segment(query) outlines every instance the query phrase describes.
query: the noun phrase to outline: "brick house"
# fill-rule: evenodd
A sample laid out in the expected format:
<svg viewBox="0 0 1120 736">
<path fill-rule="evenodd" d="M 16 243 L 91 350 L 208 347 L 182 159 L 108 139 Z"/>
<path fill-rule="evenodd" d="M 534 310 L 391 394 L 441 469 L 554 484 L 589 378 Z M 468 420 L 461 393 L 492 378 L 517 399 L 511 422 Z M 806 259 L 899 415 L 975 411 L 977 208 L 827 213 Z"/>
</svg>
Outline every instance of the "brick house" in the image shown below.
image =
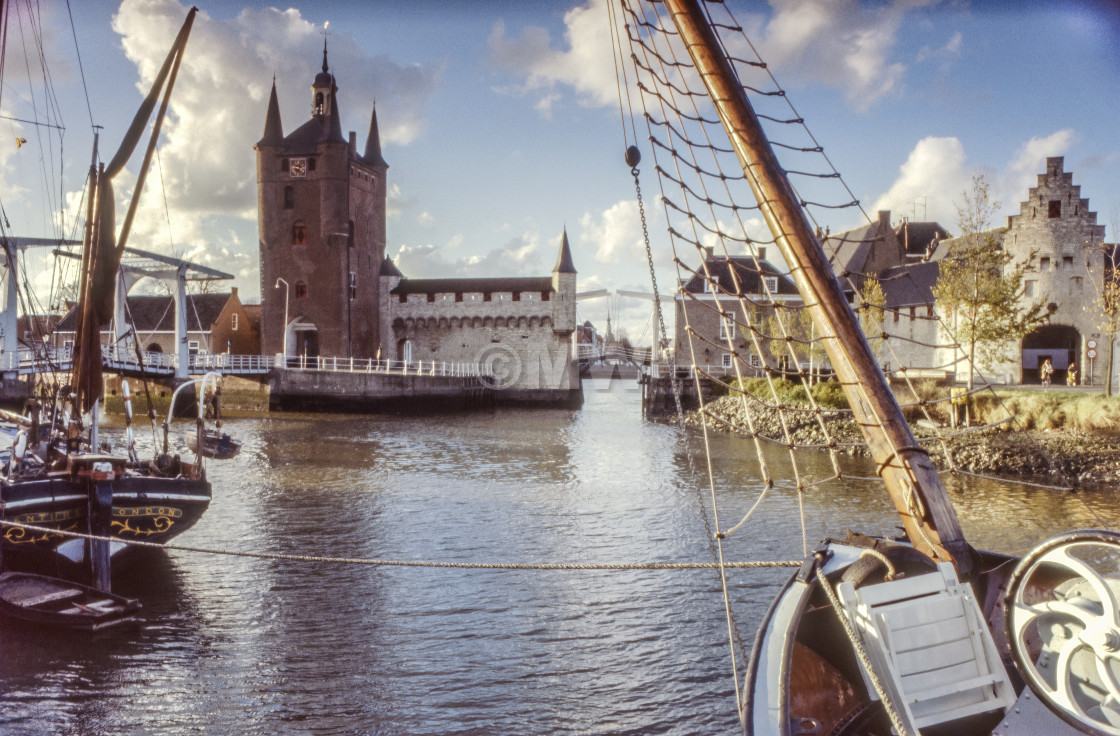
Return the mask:
<svg viewBox="0 0 1120 736">
<path fill-rule="evenodd" d="M 711 248 L 706 249 L 704 262 L 684 284 L 674 298 L 675 316 L 675 353 L 678 364 L 692 363 L 717 374 L 733 372 L 735 352 L 747 360 L 752 373 L 761 374 L 764 360 L 769 368 L 788 368 L 787 356 L 768 354 L 760 358 L 751 347 L 743 303 L 749 312 L 749 322 L 765 333 L 768 329 L 766 322 L 776 314 L 784 314 L 776 305 L 800 305 L 802 300 L 792 280 L 765 259 L 766 248 L 758 247 L 758 260 L 751 256 L 717 256 Z"/>
<path fill-rule="evenodd" d="M 229 353 L 237 355 L 260 355 L 260 325 L 256 310 L 241 303 L 237 289 L 233 288 L 228 294 L 187 294 L 187 332 L 188 350 L 190 354 L 204 354 Z M 130 296 L 126 299 L 126 316 L 135 329 L 141 350 L 174 355 L 174 304 L 171 296 Z M 57 325 L 51 337 L 51 343 L 57 347 L 73 346 L 77 316 L 76 310 L 72 309 Z M 101 342 L 107 346 L 111 339 L 110 325 L 106 324 L 102 326 Z"/>
</svg>

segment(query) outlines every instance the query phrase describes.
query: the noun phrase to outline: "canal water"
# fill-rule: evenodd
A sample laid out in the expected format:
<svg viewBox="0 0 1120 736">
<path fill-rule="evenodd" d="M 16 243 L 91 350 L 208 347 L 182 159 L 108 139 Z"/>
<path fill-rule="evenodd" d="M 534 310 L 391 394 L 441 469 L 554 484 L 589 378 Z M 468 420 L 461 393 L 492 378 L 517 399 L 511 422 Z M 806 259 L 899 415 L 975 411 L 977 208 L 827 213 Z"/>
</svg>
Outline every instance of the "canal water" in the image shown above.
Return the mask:
<svg viewBox="0 0 1120 736">
<path fill-rule="evenodd" d="M 133 629 L 90 637 L 52 634 L 0 622 L 0 734 L 734 734 L 738 727 L 722 594 L 715 571 L 529 571 L 383 567 L 159 550 L 139 552 L 115 567 L 114 588 L 143 602 L 143 621 Z M 710 562 L 701 502 L 712 519 L 702 434 L 640 419 L 640 396 L 632 382 L 586 382 L 586 404 L 581 411 L 508 411 L 423 418 L 290 415 L 227 421 L 227 428 L 245 443 L 239 458 L 208 464 L 215 499 L 203 520 L 177 542 L 216 551 L 425 561 L 555 563 Z M 819 486 L 797 502 L 784 449 L 768 456 L 778 482 L 750 524 L 725 543 L 728 560 L 788 560 L 802 557 L 801 517 L 809 544 L 849 529 L 890 534 L 897 525 L 879 485 L 857 481 Z M 1120 504 L 1105 491 L 1075 495 L 972 479 L 949 488 L 972 543 L 1014 554 L 1061 530 L 1116 523 Z M 720 523 L 734 524 L 759 496 L 758 469 L 751 443 L 725 434 L 709 437 Z M 787 570 L 732 571 L 731 594 L 737 629 L 748 650 L 758 621 Z M 829 473 L 824 454 L 801 458 L 809 476 Z M 872 475 L 865 462 L 851 461 L 850 472 Z"/>
</svg>

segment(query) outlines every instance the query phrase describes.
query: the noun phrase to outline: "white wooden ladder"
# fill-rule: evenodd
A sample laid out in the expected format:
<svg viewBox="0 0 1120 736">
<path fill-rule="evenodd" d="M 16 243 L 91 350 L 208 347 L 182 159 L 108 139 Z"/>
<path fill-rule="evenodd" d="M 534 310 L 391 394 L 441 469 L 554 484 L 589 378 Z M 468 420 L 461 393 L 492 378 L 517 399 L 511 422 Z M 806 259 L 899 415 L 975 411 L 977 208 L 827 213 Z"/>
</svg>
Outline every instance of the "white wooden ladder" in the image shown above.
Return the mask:
<svg viewBox="0 0 1120 736">
<path fill-rule="evenodd" d="M 864 645 L 874 673 L 910 731 L 916 734 L 919 728 L 989 711 L 1005 711 L 1017 697 L 970 586 L 959 583 L 952 564 L 941 563 L 936 572 L 855 589 L 850 582 L 838 585 L 839 598 Z M 878 700 L 878 694 L 863 671 L 871 697 Z"/>
</svg>

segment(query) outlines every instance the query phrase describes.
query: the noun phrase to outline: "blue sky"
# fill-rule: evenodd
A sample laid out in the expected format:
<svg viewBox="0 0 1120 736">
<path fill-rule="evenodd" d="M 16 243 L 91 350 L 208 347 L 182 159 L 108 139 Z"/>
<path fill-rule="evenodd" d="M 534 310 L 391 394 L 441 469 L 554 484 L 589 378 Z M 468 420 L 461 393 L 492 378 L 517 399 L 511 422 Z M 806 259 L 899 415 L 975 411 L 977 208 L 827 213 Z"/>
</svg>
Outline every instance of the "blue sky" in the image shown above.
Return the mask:
<svg viewBox="0 0 1120 736">
<path fill-rule="evenodd" d="M 160 154 L 160 168 L 150 177 L 133 245 L 185 256 L 235 274 L 243 297 L 258 295 L 254 144 L 261 133 L 272 75 L 276 75 L 285 133 L 308 119 L 310 83 L 320 63 L 325 23 L 345 130 L 356 130 L 362 145 L 376 98 L 391 192 L 387 248 L 407 276 L 543 275 L 551 271 L 561 231 L 567 227 L 582 288 L 649 290 L 632 183 L 625 165 L 605 12 L 599 2 L 326 2 L 281 4 L 201 2 Z M 1107 2 L 963 2 L 959 0 L 788 0 L 731 2 L 731 6 L 864 207 L 956 226 L 954 204 L 974 173 L 986 174 L 1005 214 L 1015 213 L 1047 156 L 1061 155 L 1113 241 L 1120 222 L 1120 11 Z M 90 103 L 87 109 L 66 5 L 55 2 L 37 9 L 64 135 L 61 152 L 32 126 L 0 119 L 0 196 L 13 234 L 51 235 L 51 207 L 42 200 L 46 172 L 64 160 L 64 180 L 46 179 L 74 205 L 90 159 L 90 118 L 103 127 L 102 156 L 109 158 L 140 99 L 139 84 L 161 60 L 188 7 L 174 0 L 71 3 Z M 46 119 L 41 92 L 32 100 L 21 45 L 10 37 L 0 109 L 6 116 Z M 649 307 L 622 300 L 581 303 L 581 318 L 602 323 L 609 308 L 635 338 L 640 337 Z M 653 209 L 654 247 L 664 244 L 665 219 Z M 25 11 L 9 32 L 30 38 L 31 16 Z M 50 264 L 36 265 L 40 287 L 50 282 Z M 672 278 L 666 261 L 661 270 L 663 284 Z M 642 182 L 650 192 L 655 183 L 646 171 Z M 837 220 L 833 231 L 860 223 Z M 17 136 L 30 142 L 16 151 Z"/>
</svg>

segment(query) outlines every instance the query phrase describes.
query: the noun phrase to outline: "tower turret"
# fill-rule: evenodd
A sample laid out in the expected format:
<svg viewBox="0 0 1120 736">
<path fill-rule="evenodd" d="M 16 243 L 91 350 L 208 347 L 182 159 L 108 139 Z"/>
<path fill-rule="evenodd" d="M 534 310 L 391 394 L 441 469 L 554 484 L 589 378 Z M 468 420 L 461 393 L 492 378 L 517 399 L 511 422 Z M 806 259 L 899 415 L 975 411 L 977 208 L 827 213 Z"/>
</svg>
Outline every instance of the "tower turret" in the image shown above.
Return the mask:
<svg viewBox="0 0 1120 736">
<path fill-rule="evenodd" d="M 556 293 L 553 302 L 553 331 L 561 333 L 572 333 L 576 328 L 576 272 L 565 227 L 562 236 L 558 259 L 552 273 L 552 279 L 553 287 Z"/>
<path fill-rule="evenodd" d="M 266 115 L 266 119 L 263 134 L 257 145 L 276 145 L 282 142 L 283 138 L 282 126 L 278 102 L 275 77 L 274 78 L 271 93 Z"/>
</svg>

